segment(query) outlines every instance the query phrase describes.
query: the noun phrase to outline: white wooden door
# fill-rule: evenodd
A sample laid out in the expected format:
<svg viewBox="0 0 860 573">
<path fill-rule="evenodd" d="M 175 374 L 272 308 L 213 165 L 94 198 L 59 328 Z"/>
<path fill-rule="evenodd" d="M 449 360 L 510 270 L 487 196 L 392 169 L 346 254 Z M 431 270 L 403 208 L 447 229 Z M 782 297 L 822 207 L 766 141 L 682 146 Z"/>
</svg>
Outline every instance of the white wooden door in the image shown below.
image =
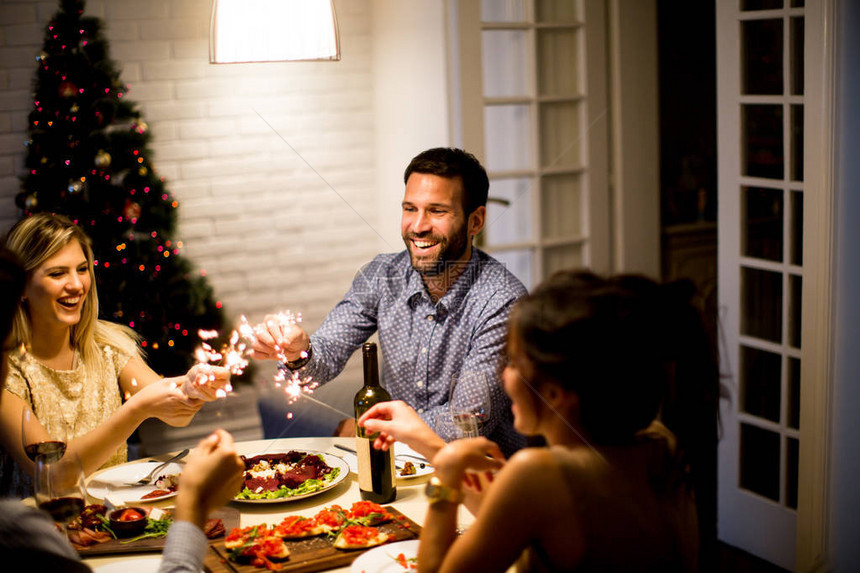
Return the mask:
<svg viewBox="0 0 860 573">
<path fill-rule="evenodd" d="M 811 172 L 820 172 L 820 157 L 805 134 L 818 128 L 808 123 L 824 100 L 817 70 L 805 69 L 812 53 L 821 55 L 821 47 L 808 41 L 810 36 L 819 39 L 823 24 L 819 0 L 717 0 L 719 215 L 719 299 L 724 345 L 722 359 L 731 398 L 721 408 L 723 435 L 719 445 L 718 538 L 792 571 L 800 564 L 797 559 L 799 525 L 817 521 L 808 498 L 800 498 L 800 482 L 816 474 L 810 444 L 820 442 L 827 406 L 812 404 L 801 420 L 801 398 L 827 384 L 819 342 L 830 337 L 819 321 L 809 320 L 811 307 L 822 303 L 803 288 L 820 280 L 819 273 L 830 266 L 810 253 L 820 253 L 816 247 L 828 242 L 821 229 L 812 229 L 810 211 L 818 212 L 828 198 Z"/>
<path fill-rule="evenodd" d="M 606 271 L 610 266 L 608 164 L 608 106 L 606 90 L 605 7 L 601 0 L 457 0 L 454 22 L 457 34 L 454 43 L 458 73 L 455 79 L 459 127 L 463 147 L 481 157 L 491 181 L 487 223 L 480 243 L 531 288 L 557 269 L 584 266 Z"/>
</svg>

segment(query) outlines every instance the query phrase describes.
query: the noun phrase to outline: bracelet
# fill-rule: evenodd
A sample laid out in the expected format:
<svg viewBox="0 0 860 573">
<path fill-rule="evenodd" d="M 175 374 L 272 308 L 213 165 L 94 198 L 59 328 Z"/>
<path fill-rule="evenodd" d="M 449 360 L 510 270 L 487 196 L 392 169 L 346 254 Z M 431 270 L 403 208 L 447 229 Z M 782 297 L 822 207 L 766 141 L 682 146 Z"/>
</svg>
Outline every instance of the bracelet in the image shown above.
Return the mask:
<svg viewBox="0 0 860 573">
<path fill-rule="evenodd" d="M 463 499 L 463 495 L 462 491 L 445 485 L 434 475 L 425 486 L 425 495 L 430 504 L 434 504 L 440 502 L 446 502 L 456 504 L 462 503 Z"/>
<path fill-rule="evenodd" d="M 298 370 L 305 366 L 311 359 L 312 355 L 312 348 L 311 339 L 309 338 L 308 348 L 305 352 L 305 356 L 300 358 L 295 361 L 288 361 L 284 362 L 285 366 L 289 369 L 293 371 Z"/>
</svg>

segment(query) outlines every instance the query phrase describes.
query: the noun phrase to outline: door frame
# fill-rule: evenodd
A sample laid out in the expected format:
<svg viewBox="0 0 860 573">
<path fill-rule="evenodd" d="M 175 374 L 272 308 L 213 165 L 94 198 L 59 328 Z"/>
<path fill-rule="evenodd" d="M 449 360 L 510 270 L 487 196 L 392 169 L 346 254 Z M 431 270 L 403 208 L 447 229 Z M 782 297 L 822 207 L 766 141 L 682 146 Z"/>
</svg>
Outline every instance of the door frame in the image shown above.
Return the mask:
<svg viewBox="0 0 860 573">
<path fill-rule="evenodd" d="M 833 360 L 834 344 L 834 309 L 835 295 L 834 241 L 836 234 L 836 200 L 834 145 L 837 121 L 835 115 L 835 4 L 833 0 L 806 0 L 804 85 L 807 92 L 807 103 L 804 110 L 804 171 L 805 175 L 803 300 L 802 321 L 804 334 L 801 362 L 801 397 L 800 426 L 803 434 L 800 442 L 797 523 L 797 571 L 827 570 L 829 558 L 830 456 L 832 445 L 830 425 L 834 382 Z"/>
</svg>

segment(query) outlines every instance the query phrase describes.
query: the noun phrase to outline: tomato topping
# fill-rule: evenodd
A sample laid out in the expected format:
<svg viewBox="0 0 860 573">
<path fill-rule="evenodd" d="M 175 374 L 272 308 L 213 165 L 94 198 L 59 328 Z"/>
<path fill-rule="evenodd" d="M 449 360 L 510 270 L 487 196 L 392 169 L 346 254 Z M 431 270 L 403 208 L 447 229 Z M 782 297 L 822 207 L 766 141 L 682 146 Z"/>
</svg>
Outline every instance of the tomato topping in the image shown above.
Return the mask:
<svg viewBox="0 0 860 573">
<path fill-rule="evenodd" d="M 316 525 L 314 520 L 305 518 L 301 516 L 288 516 L 275 528 L 275 532 L 285 535 L 299 535 L 311 531 Z"/>
<path fill-rule="evenodd" d="M 118 521 L 126 522 L 127 521 L 133 521 L 141 519 L 145 516 L 137 511 L 133 509 L 126 509 L 119 515 Z"/>
<path fill-rule="evenodd" d="M 352 517 L 361 517 L 376 513 L 384 514 L 387 511 L 382 506 L 376 503 L 368 501 L 358 501 L 353 504 L 351 510 Z"/>
<path fill-rule="evenodd" d="M 342 530 L 341 534 L 346 542 L 351 545 L 356 545 L 363 544 L 379 535 L 379 530 L 374 527 L 355 525 L 351 525 Z"/>
<path fill-rule="evenodd" d="M 339 506 L 335 505 L 330 508 L 325 508 L 319 511 L 314 518 L 316 522 L 322 525 L 327 525 L 333 527 L 340 527 L 343 523 L 344 519 L 342 513 L 343 509 Z"/>
</svg>

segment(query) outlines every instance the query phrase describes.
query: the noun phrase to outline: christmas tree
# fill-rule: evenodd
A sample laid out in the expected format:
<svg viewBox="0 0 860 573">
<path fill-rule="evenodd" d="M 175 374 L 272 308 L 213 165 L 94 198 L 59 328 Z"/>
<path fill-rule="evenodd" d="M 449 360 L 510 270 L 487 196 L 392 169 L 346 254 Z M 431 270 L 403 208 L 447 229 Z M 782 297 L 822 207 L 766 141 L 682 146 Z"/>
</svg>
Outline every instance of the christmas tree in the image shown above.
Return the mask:
<svg viewBox="0 0 860 573">
<path fill-rule="evenodd" d="M 194 272 L 190 263 L 180 253 L 183 244 L 175 239 L 178 204 L 152 166 L 148 146 L 150 131 L 133 103 L 126 96 L 127 89 L 108 53 L 108 45 L 101 31 L 100 20 L 83 16 L 84 0 L 63 0 L 47 28 L 34 86 L 34 106 L 29 116 L 29 134 L 22 188 L 15 201 L 25 216 L 42 210 L 67 215 L 85 230 L 93 241 L 101 318 L 130 326 L 139 333 L 150 364 L 159 374 L 174 375 L 183 372 L 192 364 L 199 329 L 220 330 L 224 320 L 220 302 L 216 302 L 203 272 Z"/>
</svg>

